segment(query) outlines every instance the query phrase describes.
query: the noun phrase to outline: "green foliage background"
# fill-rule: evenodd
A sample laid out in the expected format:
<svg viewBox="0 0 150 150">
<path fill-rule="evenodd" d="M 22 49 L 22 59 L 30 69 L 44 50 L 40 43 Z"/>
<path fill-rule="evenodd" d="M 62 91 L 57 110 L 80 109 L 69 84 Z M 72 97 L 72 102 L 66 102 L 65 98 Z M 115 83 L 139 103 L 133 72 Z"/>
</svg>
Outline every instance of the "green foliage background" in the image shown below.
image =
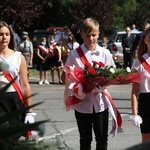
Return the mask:
<svg viewBox="0 0 150 150">
<path fill-rule="evenodd" d="M 79 25 L 82 20 L 86 17 L 94 17 L 100 22 L 102 30 L 105 29 L 105 30 L 109 29 L 113 27 L 118 27 L 120 30 L 125 28 L 126 25 L 130 26 L 134 23 L 136 24 L 138 29 L 142 29 L 141 25 L 146 21 L 150 22 L 150 10 L 149 12 L 150 4 L 150 0 L 124 0 L 126 1 L 118 0 L 33 0 L 35 1 L 29 0 L 0 0 L 0 9 L 2 10 L 0 14 L 0 19 L 5 21 L 9 24 L 13 24 L 16 31 L 21 33 L 23 29 L 31 32 L 37 29 L 45 29 L 49 26 L 61 26 L 68 25 L 70 28 L 73 23 Z"/>
</svg>

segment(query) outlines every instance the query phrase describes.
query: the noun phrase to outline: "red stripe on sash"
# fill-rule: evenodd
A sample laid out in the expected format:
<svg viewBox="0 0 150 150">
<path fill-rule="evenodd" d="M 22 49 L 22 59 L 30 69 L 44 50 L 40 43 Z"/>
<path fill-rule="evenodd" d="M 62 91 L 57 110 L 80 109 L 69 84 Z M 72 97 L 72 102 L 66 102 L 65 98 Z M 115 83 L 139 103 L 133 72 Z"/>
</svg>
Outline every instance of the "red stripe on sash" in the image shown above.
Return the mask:
<svg viewBox="0 0 150 150">
<path fill-rule="evenodd" d="M 138 59 L 142 62 L 141 63 L 147 72 L 150 73 L 150 66 L 147 62 L 143 57 L 141 57 Z"/>
<path fill-rule="evenodd" d="M 80 46 L 76 49 L 78 53 L 78 56 L 79 54 L 81 61 L 82 59 L 83 64 L 87 66 L 87 65 L 90 66 L 92 65 L 88 62 L 88 61 L 83 52 L 81 47 Z"/>
<path fill-rule="evenodd" d="M 19 87 L 17 83 L 14 81 L 12 84 L 12 85 L 16 91 L 23 105 L 25 106 L 25 103 L 22 92 Z M 4 71 L 2 71 L 7 80 L 10 82 L 14 79 L 13 78 L 10 74 L 10 73 L 7 72 L 3 70 Z"/>
</svg>

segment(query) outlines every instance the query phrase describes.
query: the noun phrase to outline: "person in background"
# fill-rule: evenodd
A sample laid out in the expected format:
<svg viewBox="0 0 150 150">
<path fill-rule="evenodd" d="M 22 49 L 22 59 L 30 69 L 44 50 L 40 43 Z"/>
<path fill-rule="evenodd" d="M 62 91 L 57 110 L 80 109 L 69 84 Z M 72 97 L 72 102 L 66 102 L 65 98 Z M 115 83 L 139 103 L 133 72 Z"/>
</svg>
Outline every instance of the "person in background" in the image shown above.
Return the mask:
<svg viewBox="0 0 150 150">
<path fill-rule="evenodd" d="M 64 26 L 64 31 L 61 35 L 61 40 L 62 44 L 66 45 L 66 44 L 68 40 L 69 35 L 72 34 L 68 26 Z"/>
<path fill-rule="evenodd" d="M 136 29 L 136 25 L 134 24 L 132 24 L 131 32 L 138 32 L 138 29 Z"/>
<path fill-rule="evenodd" d="M 140 40 L 142 37 L 144 30 L 146 30 L 149 26 L 150 28 L 150 23 L 148 22 L 144 22 L 143 27 L 143 32 L 142 32 L 137 35 L 136 36 L 132 47 L 132 51 L 135 53 L 138 47 L 138 45 L 140 41 Z"/>
<path fill-rule="evenodd" d="M 22 38 L 19 45 L 19 50 L 25 58 L 27 64 L 27 68 L 28 67 L 32 66 L 33 60 L 33 45 L 29 38 L 28 33 L 29 32 L 23 31 L 22 34 Z"/>
<path fill-rule="evenodd" d="M 19 50 L 20 38 L 16 32 L 14 31 L 13 26 L 14 25 L 9 25 L 9 27 L 11 30 L 13 34 L 14 40 L 14 47 L 15 45 L 14 50 L 18 51 Z"/>
<path fill-rule="evenodd" d="M 126 27 L 126 34 L 123 36 L 122 41 L 123 53 L 124 67 L 125 68 L 130 67 L 131 68 L 133 60 L 133 59 L 132 55 L 133 57 L 132 50 L 132 46 L 135 38 L 131 33 L 130 27 Z"/>
<path fill-rule="evenodd" d="M 131 123 L 135 126 L 140 127 L 141 131 L 142 141 L 143 143 L 150 140 L 150 100 L 149 102 L 150 96 L 150 60 L 150 27 L 148 27 L 145 31 L 144 29 L 143 35 L 139 44 L 138 51 L 138 58 L 134 60 L 132 67 L 132 70 L 141 73 L 140 76 L 141 74 L 140 82 L 136 83 L 133 83 L 132 87 L 131 96 L 132 115 L 131 117 L 130 115 L 131 121 Z"/>
<path fill-rule="evenodd" d="M 62 58 L 63 64 L 65 64 L 68 54 L 68 49 L 67 51 L 66 45 L 68 41 L 69 35 L 71 35 L 72 34 L 68 26 L 64 26 L 64 31 L 61 35 L 61 48 Z"/>
<path fill-rule="evenodd" d="M 5 86 L 12 81 L 12 79 L 16 78 L 16 79 L 12 85 L 8 88 L 6 92 L 0 95 L 0 116 L 2 116 L 15 111 L 17 110 L 21 110 L 26 107 L 28 107 L 32 105 L 31 91 L 27 75 L 27 67 L 25 59 L 21 53 L 22 52 L 14 51 L 14 45 L 13 34 L 6 22 L 2 21 L 0 21 L 0 61 L 2 62 L 0 71 L 0 89 L 1 89 Z M 26 113 L 24 113 L 21 115 L 16 116 L 16 118 L 12 119 L 11 119 L 7 122 L 9 127 L 9 124 L 14 125 L 17 127 L 17 124 L 20 125 L 20 123 L 34 123 L 34 118 L 36 114 L 34 113 L 32 108 L 29 108 Z M 37 133 L 35 131 L 31 131 L 31 136 L 27 138 L 29 139 L 33 139 L 37 137 Z M 3 63 L 5 67 L 2 67 Z M 0 126 L 2 127 L 3 125 L 2 123 Z"/>
<path fill-rule="evenodd" d="M 38 59 L 37 64 L 37 69 L 39 72 L 39 76 L 40 82 L 39 80 L 39 85 L 42 85 L 43 83 L 49 85 L 49 83 L 47 79 L 47 74 L 49 70 L 49 64 L 50 66 L 49 61 L 49 57 L 47 56 L 49 51 L 48 48 L 47 44 L 45 43 L 47 42 L 45 37 L 42 37 L 39 44 L 37 48 L 37 55 Z M 44 82 L 42 79 L 44 73 Z"/>
<path fill-rule="evenodd" d="M 102 91 L 104 90 L 97 90 L 90 93 L 85 94 L 85 99 L 84 97 L 80 103 L 80 104 L 73 105 L 71 108 L 74 109 L 75 116 L 77 123 L 79 133 L 80 137 L 80 150 L 91 150 L 92 134 L 92 130 L 93 130 L 95 134 L 96 146 L 96 150 L 107 150 L 108 134 L 108 106 L 106 103 L 106 96 Z M 81 25 L 81 35 L 84 41 L 84 43 L 80 46 L 81 50 L 71 50 L 67 59 L 65 66 L 74 66 L 80 68 L 84 68 L 85 64 L 83 60 L 88 60 L 89 63 L 92 64 L 92 61 L 102 62 L 107 66 L 111 66 L 115 67 L 114 61 L 113 60 L 112 55 L 109 51 L 104 48 L 100 47 L 97 43 L 97 41 L 99 37 L 100 32 L 99 31 L 99 24 L 95 19 L 91 18 L 86 18 Z M 62 80 L 65 84 L 64 99 L 69 96 L 69 84 L 70 84 L 66 73 L 65 72 L 65 68 L 64 71 L 62 75 Z M 82 57 L 80 57 L 80 52 L 82 53 Z"/>
<path fill-rule="evenodd" d="M 78 48 L 80 46 L 78 42 L 76 42 L 76 39 L 75 39 L 73 34 L 70 34 L 68 38 L 68 41 L 66 45 L 67 51 L 69 52 L 74 49 Z"/>
<path fill-rule="evenodd" d="M 112 45 L 108 43 L 108 41 L 107 37 L 103 37 L 102 39 L 102 43 L 103 44 L 99 45 L 109 50 L 110 52 L 111 53 L 112 53 L 111 46 Z"/>
<path fill-rule="evenodd" d="M 58 81 L 59 79 L 59 84 L 62 84 L 61 77 L 61 72 L 63 65 L 61 58 L 61 46 L 59 46 L 55 40 L 54 36 L 52 35 L 51 34 L 50 40 L 49 51 L 50 63 L 50 67 L 52 82 L 51 84 L 54 84 L 55 83 L 54 74 L 55 69 L 57 71 Z"/>
<path fill-rule="evenodd" d="M 57 28 L 52 28 L 52 35 L 54 36 L 55 40 L 57 43 L 57 44 L 61 45 L 61 40 L 60 33 L 57 33 L 59 32 L 55 29 Z M 47 38 L 50 39 L 51 35 Z M 48 41 L 48 44 L 50 44 L 50 41 Z"/>
</svg>

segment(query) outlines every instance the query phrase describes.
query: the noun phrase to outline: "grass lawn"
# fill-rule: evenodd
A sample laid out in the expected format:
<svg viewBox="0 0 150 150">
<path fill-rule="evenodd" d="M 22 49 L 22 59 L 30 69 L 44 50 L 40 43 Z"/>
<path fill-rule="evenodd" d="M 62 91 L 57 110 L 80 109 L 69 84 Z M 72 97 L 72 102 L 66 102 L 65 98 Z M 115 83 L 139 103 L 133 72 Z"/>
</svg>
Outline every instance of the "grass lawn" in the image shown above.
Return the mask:
<svg viewBox="0 0 150 150">
<path fill-rule="evenodd" d="M 34 74 L 39 74 L 39 71 L 35 70 L 37 69 L 31 68 L 29 69 L 29 73 Z"/>
</svg>

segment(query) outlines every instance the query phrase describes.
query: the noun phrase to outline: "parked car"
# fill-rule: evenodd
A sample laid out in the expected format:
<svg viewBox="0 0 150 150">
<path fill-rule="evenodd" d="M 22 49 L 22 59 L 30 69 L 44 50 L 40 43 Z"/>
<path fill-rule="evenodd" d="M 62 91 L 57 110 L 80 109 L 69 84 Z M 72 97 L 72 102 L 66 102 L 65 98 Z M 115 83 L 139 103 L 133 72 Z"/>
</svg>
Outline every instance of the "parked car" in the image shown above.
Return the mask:
<svg viewBox="0 0 150 150">
<path fill-rule="evenodd" d="M 117 67 L 119 67 L 123 65 L 123 49 L 121 44 L 122 42 L 122 40 L 123 36 L 127 33 L 124 31 L 121 31 L 117 32 L 117 33 L 115 37 L 114 41 L 112 45 L 112 52 L 115 63 Z M 130 33 L 136 36 L 138 34 L 142 32 L 140 31 L 136 32 L 132 32 Z"/>
<path fill-rule="evenodd" d="M 37 47 L 39 43 L 41 38 L 44 37 L 47 39 L 48 39 L 48 37 L 53 33 L 51 31 L 41 30 L 35 30 L 32 34 L 30 38 L 33 44 L 34 53 L 33 60 L 33 67 L 36 67 L 37 61 L 37 57 L 36 53 L 37 51 Z"/>
<path fill-rule="evenodd" d="M 58 31 L 64 31 L 64 27 L 57 27 L 53 26 L 55 27 L 47 27 L 46 30 L 47 31 L 52 31 L 53 28 L 54 28 Z"/>
</svg>

